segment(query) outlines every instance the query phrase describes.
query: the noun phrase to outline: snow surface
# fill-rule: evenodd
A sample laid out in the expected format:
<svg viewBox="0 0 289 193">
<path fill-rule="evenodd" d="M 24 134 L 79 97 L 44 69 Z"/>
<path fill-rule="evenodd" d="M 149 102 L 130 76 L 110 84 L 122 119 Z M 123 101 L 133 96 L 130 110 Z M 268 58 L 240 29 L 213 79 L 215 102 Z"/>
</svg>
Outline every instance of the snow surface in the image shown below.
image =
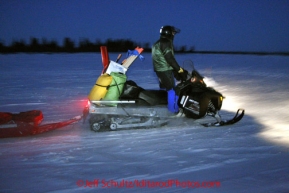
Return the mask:
<svg viewBox="0 0 289 193">
<path fill-rule="evenodd" d="M 220 192 L 224 193 L 239 192 L 289 192 L 289 116 L 288 112 L 289 104 L 289 57 L 281 56 L 233 55 L 209 55 L 185 54 L 176 56 L 179 63 L 191 58 L 200 73 L 207 77 L 207 83 L 212 85 L 226 96 L 221 113 L 223 118 L 231 118 L 239 107 L 246 109 L 246 116 L 237 124 L 219 128 L 203 128 L 199 123 L 213 120 L 209 118 L 197 120 L 183 118 L 171 120 L 168 125 L 160 128 L 142 129 L 97 133 L 90 131 L 88 124 L 80 122 L 64 128 L 34 136 L 0 139 L 0 192 L 138 192 Z M 22 54 L 0 55 L 0 112 L 17 112 L 38 109 L 44 113 L 44 123 L 54 122 L 68 119 L 81 114 L 86 101 L 86 97 L 101 72 L 101 60 L 100 53 L 94 54 Z M 128 77 L 144 88 L 158 88 L 157 79 L 152 69 L 150 54 L 143 54 L 146 58 L 145 62 L 136 61 L 127 72 Z M 200 188 L 189 186 L 205 183 L 206 188 Z M 104 185 L 113 185 L 118 182 L 119 187 L 109 188 Z M 111 53 L 109 58 L 116 59 L 117 53 Z M 212 187 L 208 188 L 209 182 L 213 182 Z M 122 186 L 125 181 L 127 186 Z"/>
</svg>

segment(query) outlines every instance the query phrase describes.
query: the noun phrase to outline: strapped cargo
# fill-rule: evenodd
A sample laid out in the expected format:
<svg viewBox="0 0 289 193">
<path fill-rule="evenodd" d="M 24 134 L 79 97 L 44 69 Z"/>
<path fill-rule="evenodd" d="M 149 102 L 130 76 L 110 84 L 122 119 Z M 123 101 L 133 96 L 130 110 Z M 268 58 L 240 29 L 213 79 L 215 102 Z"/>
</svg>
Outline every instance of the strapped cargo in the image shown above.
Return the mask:
<svg viewBox="0 0 289 193">
<path fill-rule="evenodd" d="M 103 66 L 104 67 L 102 72 L 103 74 L 97 79 L 96 83 L 91 90 L 88 96 L 88 99 L 96 104 L 101 105 L 96 101 L 115 101 L 119 100 L 119 98 L 123 91 L 124 85 L 127 79 L 126 75 L 125 75 L 128 69 L 133 62 L 138 56 L 142 60 L 145 58 L 139 54 L 143 51 L 143 48 L 137 47 L 132 51 L 129 50 L 127 56 L 126 60 L 121 64 L 110 60 L 109 59 L 106 47 L 102 45 L 101 50 Z M 116 106 L 118 103 L 112 103 L 108 102 L 109 106 Z M 118 62 L 120 55 L 117 60 Z"/>
<path fill-rule="evenodd" d="M 104 73 L 106 74 L 101 75 L 97 80 L 96 83 L 91 90 L 89 95 L 88 96 L 89 100 L 100 100 L 104 98 L 108 90 L 108 88 L 112 81 L 112 76 L 109 76 L 111 75 Z"/>
<path fill-rule="evenodd" d="M 127 78 L 125 74 L 115 72 L 111 72 L 112 81 L 104 98 L 102 99 L 105 101 L 117 101 L 122 93 L 123 91 L 124 85 L 126 81 Z M 115 106 L 118 104 L 114 103 L 112 103 L 108 105 L 111 106 Z"/>
</svg>

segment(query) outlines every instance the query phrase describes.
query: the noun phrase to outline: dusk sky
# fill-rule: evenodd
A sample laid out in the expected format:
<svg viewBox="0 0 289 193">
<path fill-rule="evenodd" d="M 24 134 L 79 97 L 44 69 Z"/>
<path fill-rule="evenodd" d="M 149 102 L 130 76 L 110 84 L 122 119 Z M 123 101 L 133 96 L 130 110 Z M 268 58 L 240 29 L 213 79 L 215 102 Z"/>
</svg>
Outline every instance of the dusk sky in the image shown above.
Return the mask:
<svg viewBox="0 0 289 193">
<path fill-rule="evenodd" d="M 147 41 L 151 46 L 159 37 L 159 30 L 162 25 L 173 25 L 181 29 L 181 33 L 176 35 L 174 43 L 177 46 L 187 46 L 187 48 L 194 46 L 195 50 L 214 51 L 248 51 L 289 52 L 289 0 L 101 0 L 0 0 L 0 41 L 6 45 L 10 45 L 13 40 L 24 40 L 29 44 L 31 36 L 40 39 L 45 38 L 49 41 L 54 39 L 61 45 L 65 37 L 68 37 L 77 43 L 83 38 L 87 38 L 92 42 L 99 40 L 103 42 L 108 39 L 129 39 L 136 42 L 146 43 Z"/>
</svg>

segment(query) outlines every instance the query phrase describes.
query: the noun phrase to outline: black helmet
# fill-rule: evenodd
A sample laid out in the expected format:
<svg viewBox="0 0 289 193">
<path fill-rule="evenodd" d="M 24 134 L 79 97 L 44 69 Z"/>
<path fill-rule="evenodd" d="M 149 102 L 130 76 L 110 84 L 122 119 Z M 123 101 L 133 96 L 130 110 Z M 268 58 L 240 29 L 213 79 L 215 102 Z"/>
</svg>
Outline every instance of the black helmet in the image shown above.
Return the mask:
<svg viewBox="0 0 289 193">
<path fill-rule="evenodd" d="M 160 30 L 160 34 L 162 35 L 169 36 L 169 37 L 173 36 L 177 33 L 180 33 L 180 29 L 177 28 L 173 26 L 171 26 L 165 25 L 167 26 L 162 26 Z"/>
</svg>

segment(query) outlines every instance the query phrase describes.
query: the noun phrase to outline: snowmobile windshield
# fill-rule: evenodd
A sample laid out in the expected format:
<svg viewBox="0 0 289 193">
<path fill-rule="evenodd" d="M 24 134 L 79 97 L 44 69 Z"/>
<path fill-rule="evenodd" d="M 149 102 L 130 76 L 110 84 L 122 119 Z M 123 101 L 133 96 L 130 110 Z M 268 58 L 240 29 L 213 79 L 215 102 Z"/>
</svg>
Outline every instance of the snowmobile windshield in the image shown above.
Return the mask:
<svg viewBox="0 0 289 193">
<path fill-rule="evenodd" d="M 188 76 L 196 80 L 202 80 L 204 78 L 194 67 L 193 61 L 189 59 L 187 61 L 186 59 L 183 63 L 183 69 L 187 70 L 188 72 Z"/>
<path fill-rule="evenodd" d="M 183 69 L 187 70 L 189 72 L 193 72 L 195 70 L 194 65 L 192 61 L 193 60 L 188 60 L 190 59 L 186 60 L 183 62 Z"/>
</svg>

